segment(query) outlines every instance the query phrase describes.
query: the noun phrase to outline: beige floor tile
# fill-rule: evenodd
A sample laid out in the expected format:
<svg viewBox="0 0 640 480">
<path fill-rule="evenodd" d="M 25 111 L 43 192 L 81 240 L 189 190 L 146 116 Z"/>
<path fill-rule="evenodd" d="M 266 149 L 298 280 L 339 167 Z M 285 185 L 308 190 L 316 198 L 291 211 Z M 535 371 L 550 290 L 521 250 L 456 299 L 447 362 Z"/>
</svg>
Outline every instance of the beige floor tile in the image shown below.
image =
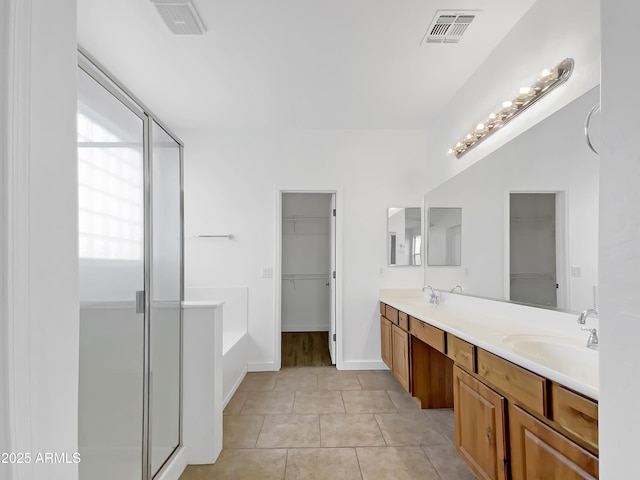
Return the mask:
<svg viewBox="0 0 640 480">
<path fill-rule="evenodd" d="M 248 392 L 247 397 L 241 410 L 241 414 L 265 415 L 286 414 L 292 413 L 295 394 L 294 392 L 280 391 L 266 391 L 264 392 Z"/>
<path fill-rule="evenodd" d="M 391 446 L 413 446 L 436 445 L 448 445 L 449 441 L 434 425 L 429 422 L 427 418 L 419 412 L 410 412 L 383 414 L 376 414 L 375 416 L 387 444 Z"/>
<path fill-rule="evenodd" d="M 318 384 L 318 375 L 311 373 L 312 374 L 294 375 L 289 375 L 279 376 L 275 384 L 274 390 L 279 391 L 302 391 L 307 390 L 316 391 Z"/>
<path fill-rule="evenodd" d="M 440 480 L 437 472 L 420 447 L 364 447 L 356 449 L 363 480 Z"/>
<path fill-rule="evenodd" d="M 404 390 L 400 383 L 397 380 L 390 371 L 377 371 L 373 372 L 366 372 L 358 373 L 357 375 L 363 390 Z"/>
<path fill-rule="evenodd" d="M 238 479 L 283 480 L 285 471 L 287 453 L 287 449 L 224 449 L 215 464 L 209 465 L 189 466 L 181 476 L 180 480 L 233 480 Z"/>
<path fill-rule="evenodd" d="M 256 446 L 260 448 L 310 447 L 320 447 L 320 440 L 319 415 L 266 415 Z"/>
<path fill-rule="evenodd" d="M 361 390 L 362 388 L 357 376 L 357 373 L 352 371 L 339 371 L 335 370 L 324 373 L 318 375 L 318 390 Z"/>
<path fill-rule="evenodd" d="M 393 403 L 385 390 L 364 390 L 360 391 L 343 391 L 342 395 L 344 402 L 346 413 L 384 413 L 397 412 L 397 409 Z"/>
<path fill-rule="evenodd" d="M 278 373 L 279 377 L 288 376 L 294 375 L 292 376 L 311 374 L 321 374 L 329 372 L 333 372 L 337 371 L 335 366 L 302 366 L 300 367 L 283 367 Z"/>
<path fill-rule="evenodd" d="M 224 415 L 234 415 L 239 414 L 246 400 L 247 396 L 247 392 L 243 391 L 236 391 L 236 392 L 228 403 L 224 410 Z"/>
<path fill-rule="evenodd" d="M 388 390 L 387 392 L 390 398 L 396 407 L 400 411 L 419 411 L 420 407 L 414 398 L 407 391 Z"/>
<path fill-rule="evenodd" d="M 313 448 L 311 449 L 289 449 L 288 453 L 285 478 L 287 480 L 356 480 L 362 478 L 360 472 L 359 466 L 355 449 L 349 448 L 341 448 L 319 449 Z"/>
<path fill-rule="evenodd" d="M 425 409 L 427 410 L 422 410 L 423 414 L 440 432 L 444 434 L 452 445 L 455 445 L 455 419 L 453 409 Z"/>
<path fill-rule="evenodd" d="M 278 374 L 277 372 L 248 372 L 239 387 L 237 391 L 266 391 L 273 390 Z"/>
<path fill-rule="evenodd" d="M 297 391 L 295 394 L 295 400 L 293 413 L 300 414 L 318 414 L 341 413 L 345 413 L 345 408 L 340 391 L 318 391 L 314 392 L 308 391 Z"/>
<path fill-rule="evenodd" d="M 442 480 L 475 480 L 477 477 L 457 453 L 454 445 L 441 445 L 424 447 L 423 449 L 440 476 Z"/>
<path fill-rule="evenodd" d="M 254 448 L 256 444 L 264 419 L 263 415 L 225 415 L 223 422 L 223 448 Z"/>
<path fill-rule="evenodd" d="M 179 480 L 206 480 L 212 469 L 213 465 L 188 465 L 183 472 L 179 478 Z"/>
<path fill-rule="evenodd" d="M 323 447 L 347 447 L 370 446 L 386 446 L 385 442 L 377 422 L 372 414 L 335 414 L 331 415 L 320 415 L 321 442 Z"/>
</svg>

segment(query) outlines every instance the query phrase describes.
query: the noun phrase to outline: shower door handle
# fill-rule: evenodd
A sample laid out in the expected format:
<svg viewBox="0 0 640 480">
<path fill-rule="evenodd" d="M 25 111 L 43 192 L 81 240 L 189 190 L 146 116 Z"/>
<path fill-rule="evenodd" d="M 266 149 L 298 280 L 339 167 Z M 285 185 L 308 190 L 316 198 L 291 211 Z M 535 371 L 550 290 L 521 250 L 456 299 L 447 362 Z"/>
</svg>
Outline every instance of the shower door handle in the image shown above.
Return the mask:
<svg viewBox="0 0 640 480">
<path fill-rule="evenodd" d="M 144 314 L 145 312 L 145 294 L 144 290 L 140 290 L 142 291 L 136 291 L 136 314 Z"/>
</svg>

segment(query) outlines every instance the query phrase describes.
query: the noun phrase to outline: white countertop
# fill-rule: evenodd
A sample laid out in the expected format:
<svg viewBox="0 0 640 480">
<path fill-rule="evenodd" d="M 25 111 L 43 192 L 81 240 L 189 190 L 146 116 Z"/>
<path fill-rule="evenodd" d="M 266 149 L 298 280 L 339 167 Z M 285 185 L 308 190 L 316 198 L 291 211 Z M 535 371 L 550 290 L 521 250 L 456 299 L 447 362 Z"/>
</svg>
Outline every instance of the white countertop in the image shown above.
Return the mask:
<svg viewBox="0 0 640 480">
<path fill-rule="evenodd" d="M 443 293 L 443 302 L 434 308 L 420 290 L 416 289 L 380 290 L 379 298 L 382 302 L 538 374 L 594 399 L 598 399 L 598 352 L 585 348 L 588 332 L 582 331 L 576 321 L 577 315 L 538 308 L 530 307 L 454 294 Z M 593 327 L 597 320 L 588 319 L 587 326 Z"/>
</svg>

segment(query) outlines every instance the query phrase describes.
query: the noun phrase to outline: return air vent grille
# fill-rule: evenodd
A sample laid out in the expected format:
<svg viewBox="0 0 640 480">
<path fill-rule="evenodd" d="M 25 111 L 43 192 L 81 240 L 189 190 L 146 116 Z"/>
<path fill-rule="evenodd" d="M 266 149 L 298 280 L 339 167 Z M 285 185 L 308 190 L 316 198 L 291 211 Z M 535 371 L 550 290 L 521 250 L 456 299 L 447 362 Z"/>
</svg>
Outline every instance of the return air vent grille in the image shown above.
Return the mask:
<svg viewBox="0 0 640 480">
<path fill-rule="evenodd" d="M 160 15 L 172 33 L 179 35 L 199 35 L 204 34 L 206 30 L 191 0 L 151 0 L 155 5 Z"/>
<path fill-rule="evenodd" d="M 458 43 L 463 35 L 475 18 L 476 13 L 460 13 L 456 12 L 446 13 L 442 11 L 437 11 L 435 16 L 425 35 L 422 43 Z"/>
</svg>

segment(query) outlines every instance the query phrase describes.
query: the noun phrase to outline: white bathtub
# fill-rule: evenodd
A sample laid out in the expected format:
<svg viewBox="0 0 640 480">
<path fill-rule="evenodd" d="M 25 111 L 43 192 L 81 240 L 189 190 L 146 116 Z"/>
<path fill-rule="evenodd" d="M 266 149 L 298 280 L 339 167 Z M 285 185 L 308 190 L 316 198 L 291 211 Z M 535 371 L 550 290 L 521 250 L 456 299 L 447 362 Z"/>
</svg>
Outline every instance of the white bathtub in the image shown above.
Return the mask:
<svg viewBox="0 0 640 480">
<path fill-rule="evenodd" d="M 185 301 L 224 301 L 223 312 L 222 340 L 223 362 L 223 405 L 226 406 L 234 394 L 247 373 L 249 340 L 248 335 L 248 287 L 190 287 L 185 289 Z"/>
</svg>

